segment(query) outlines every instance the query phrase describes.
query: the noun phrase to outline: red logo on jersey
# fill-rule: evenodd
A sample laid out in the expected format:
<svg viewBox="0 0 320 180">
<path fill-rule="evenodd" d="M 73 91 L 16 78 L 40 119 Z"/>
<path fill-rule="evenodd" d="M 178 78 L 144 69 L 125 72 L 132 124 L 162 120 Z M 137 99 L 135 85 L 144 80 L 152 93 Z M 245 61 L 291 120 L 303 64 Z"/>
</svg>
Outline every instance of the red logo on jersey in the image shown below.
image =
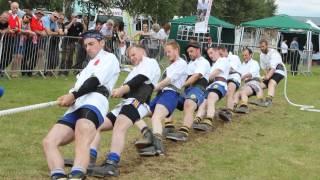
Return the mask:
<svg viewBox="0 0 320 180">
<path fill-rule="evenodd" d="M 98 58 L 94 63 L 94 65 L 98 65 L 100 61 Z"/>
</svg>

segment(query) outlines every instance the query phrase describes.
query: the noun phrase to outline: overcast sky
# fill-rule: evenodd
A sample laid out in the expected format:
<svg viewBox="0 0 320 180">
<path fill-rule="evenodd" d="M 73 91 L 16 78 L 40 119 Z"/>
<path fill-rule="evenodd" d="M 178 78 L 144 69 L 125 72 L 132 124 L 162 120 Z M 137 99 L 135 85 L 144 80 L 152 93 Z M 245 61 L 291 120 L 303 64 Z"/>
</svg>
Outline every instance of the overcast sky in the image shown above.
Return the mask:
<svg viewBox="0 0 320 180">
<path fill-rule="evenodd" d="M 276 0 L 276 3 L 278 6 L 277 14 L 286 14 L 294 16 L 303 16 L 320 17 L 320 0 Z"/>
</svg>

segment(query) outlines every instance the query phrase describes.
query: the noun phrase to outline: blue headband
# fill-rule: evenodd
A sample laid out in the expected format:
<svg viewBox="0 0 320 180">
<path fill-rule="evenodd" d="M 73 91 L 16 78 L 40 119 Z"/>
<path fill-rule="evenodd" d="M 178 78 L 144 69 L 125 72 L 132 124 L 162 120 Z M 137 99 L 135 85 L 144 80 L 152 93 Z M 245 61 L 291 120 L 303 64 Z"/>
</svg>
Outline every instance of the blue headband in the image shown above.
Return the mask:
<svg viewBox="0 0 320 180">
<path fill-rule="evenodd" d="M 104 39 L 104 36 L 98 31 L 95 30 L 91 30 L 86 32 L 81 35 L 83 39 L 92 38 L 99 40 L 99 41 Z"/>
</svg>

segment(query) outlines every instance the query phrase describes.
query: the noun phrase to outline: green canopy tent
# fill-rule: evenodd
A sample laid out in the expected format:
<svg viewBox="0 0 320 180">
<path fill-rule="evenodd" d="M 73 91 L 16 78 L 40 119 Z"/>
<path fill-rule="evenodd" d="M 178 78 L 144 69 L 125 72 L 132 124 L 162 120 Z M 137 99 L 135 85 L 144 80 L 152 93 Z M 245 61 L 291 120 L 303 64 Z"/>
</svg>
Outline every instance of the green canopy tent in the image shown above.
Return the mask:
<svg viewBox="0 0 320 180">
<path fill-rule="evenodd" d="M 184 53 L 184 50 L 190 40 L 196 40 L 202 44 L 206 43 L 208 38 L 206 37 L 211 36 L 214 43 L 229 43 L 233 44 L 234 42 L 235 34 L 234 30 L 235 26 L 227 22 L 212 16 L 209 17 L 208 28 L 208 32 L 206 33 L 195 33 L 195 30 L 196 16 L 187 16 L 187 17 L 176 19 L 171 21 L 171 27 L 170 32 L 169 39 L 174 39 L 180 44 L 181 48 L 181 52 Z"/>
<path fill-rule="evenodd" d="M 277 15 L 275 16 L 266 18 L 253 21 L 245 22 L 240 25 L 242 29 L 241 30 L 241 34 L 240 43 L 242 40 L 243 36 L 244 28 L 254 28 L 258 29 L 257 33 L 257 37 L 261 35 L 261 29 L 277 29 L 279 33 L 278 34 L 278 40 L 279 42 L 280 34 L 281 32 L 288 33 L 303 33 L 307 34 L 307 42 L 311 41 L 313 32 L 314 33 L 319 35 L 320 31 L 317 29 L 311 26 L 310 24 L 299 21 L 287 15 Z M 256 44 L 258 42 L 255 42 L 255 46 Z"/>
</svg>

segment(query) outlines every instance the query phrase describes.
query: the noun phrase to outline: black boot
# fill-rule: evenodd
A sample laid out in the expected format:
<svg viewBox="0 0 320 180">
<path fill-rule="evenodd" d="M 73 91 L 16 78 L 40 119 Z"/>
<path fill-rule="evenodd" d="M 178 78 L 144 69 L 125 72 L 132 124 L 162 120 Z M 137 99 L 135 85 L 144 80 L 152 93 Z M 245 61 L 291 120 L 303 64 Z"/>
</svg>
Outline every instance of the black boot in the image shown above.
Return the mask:
<svg viewBox="0 0 320 180">
<path fill-rule="evenodd" d="M 153 136 L 152 132 L 149 128 L 145 128 L 147 129 L 143 131 L 143 138 L 139 140 L 138 139 L 135 143 L 135 145 L 137 149 L 141 149 L 149 146 L 152 145 L 153 141 Z"/>
</svg>

